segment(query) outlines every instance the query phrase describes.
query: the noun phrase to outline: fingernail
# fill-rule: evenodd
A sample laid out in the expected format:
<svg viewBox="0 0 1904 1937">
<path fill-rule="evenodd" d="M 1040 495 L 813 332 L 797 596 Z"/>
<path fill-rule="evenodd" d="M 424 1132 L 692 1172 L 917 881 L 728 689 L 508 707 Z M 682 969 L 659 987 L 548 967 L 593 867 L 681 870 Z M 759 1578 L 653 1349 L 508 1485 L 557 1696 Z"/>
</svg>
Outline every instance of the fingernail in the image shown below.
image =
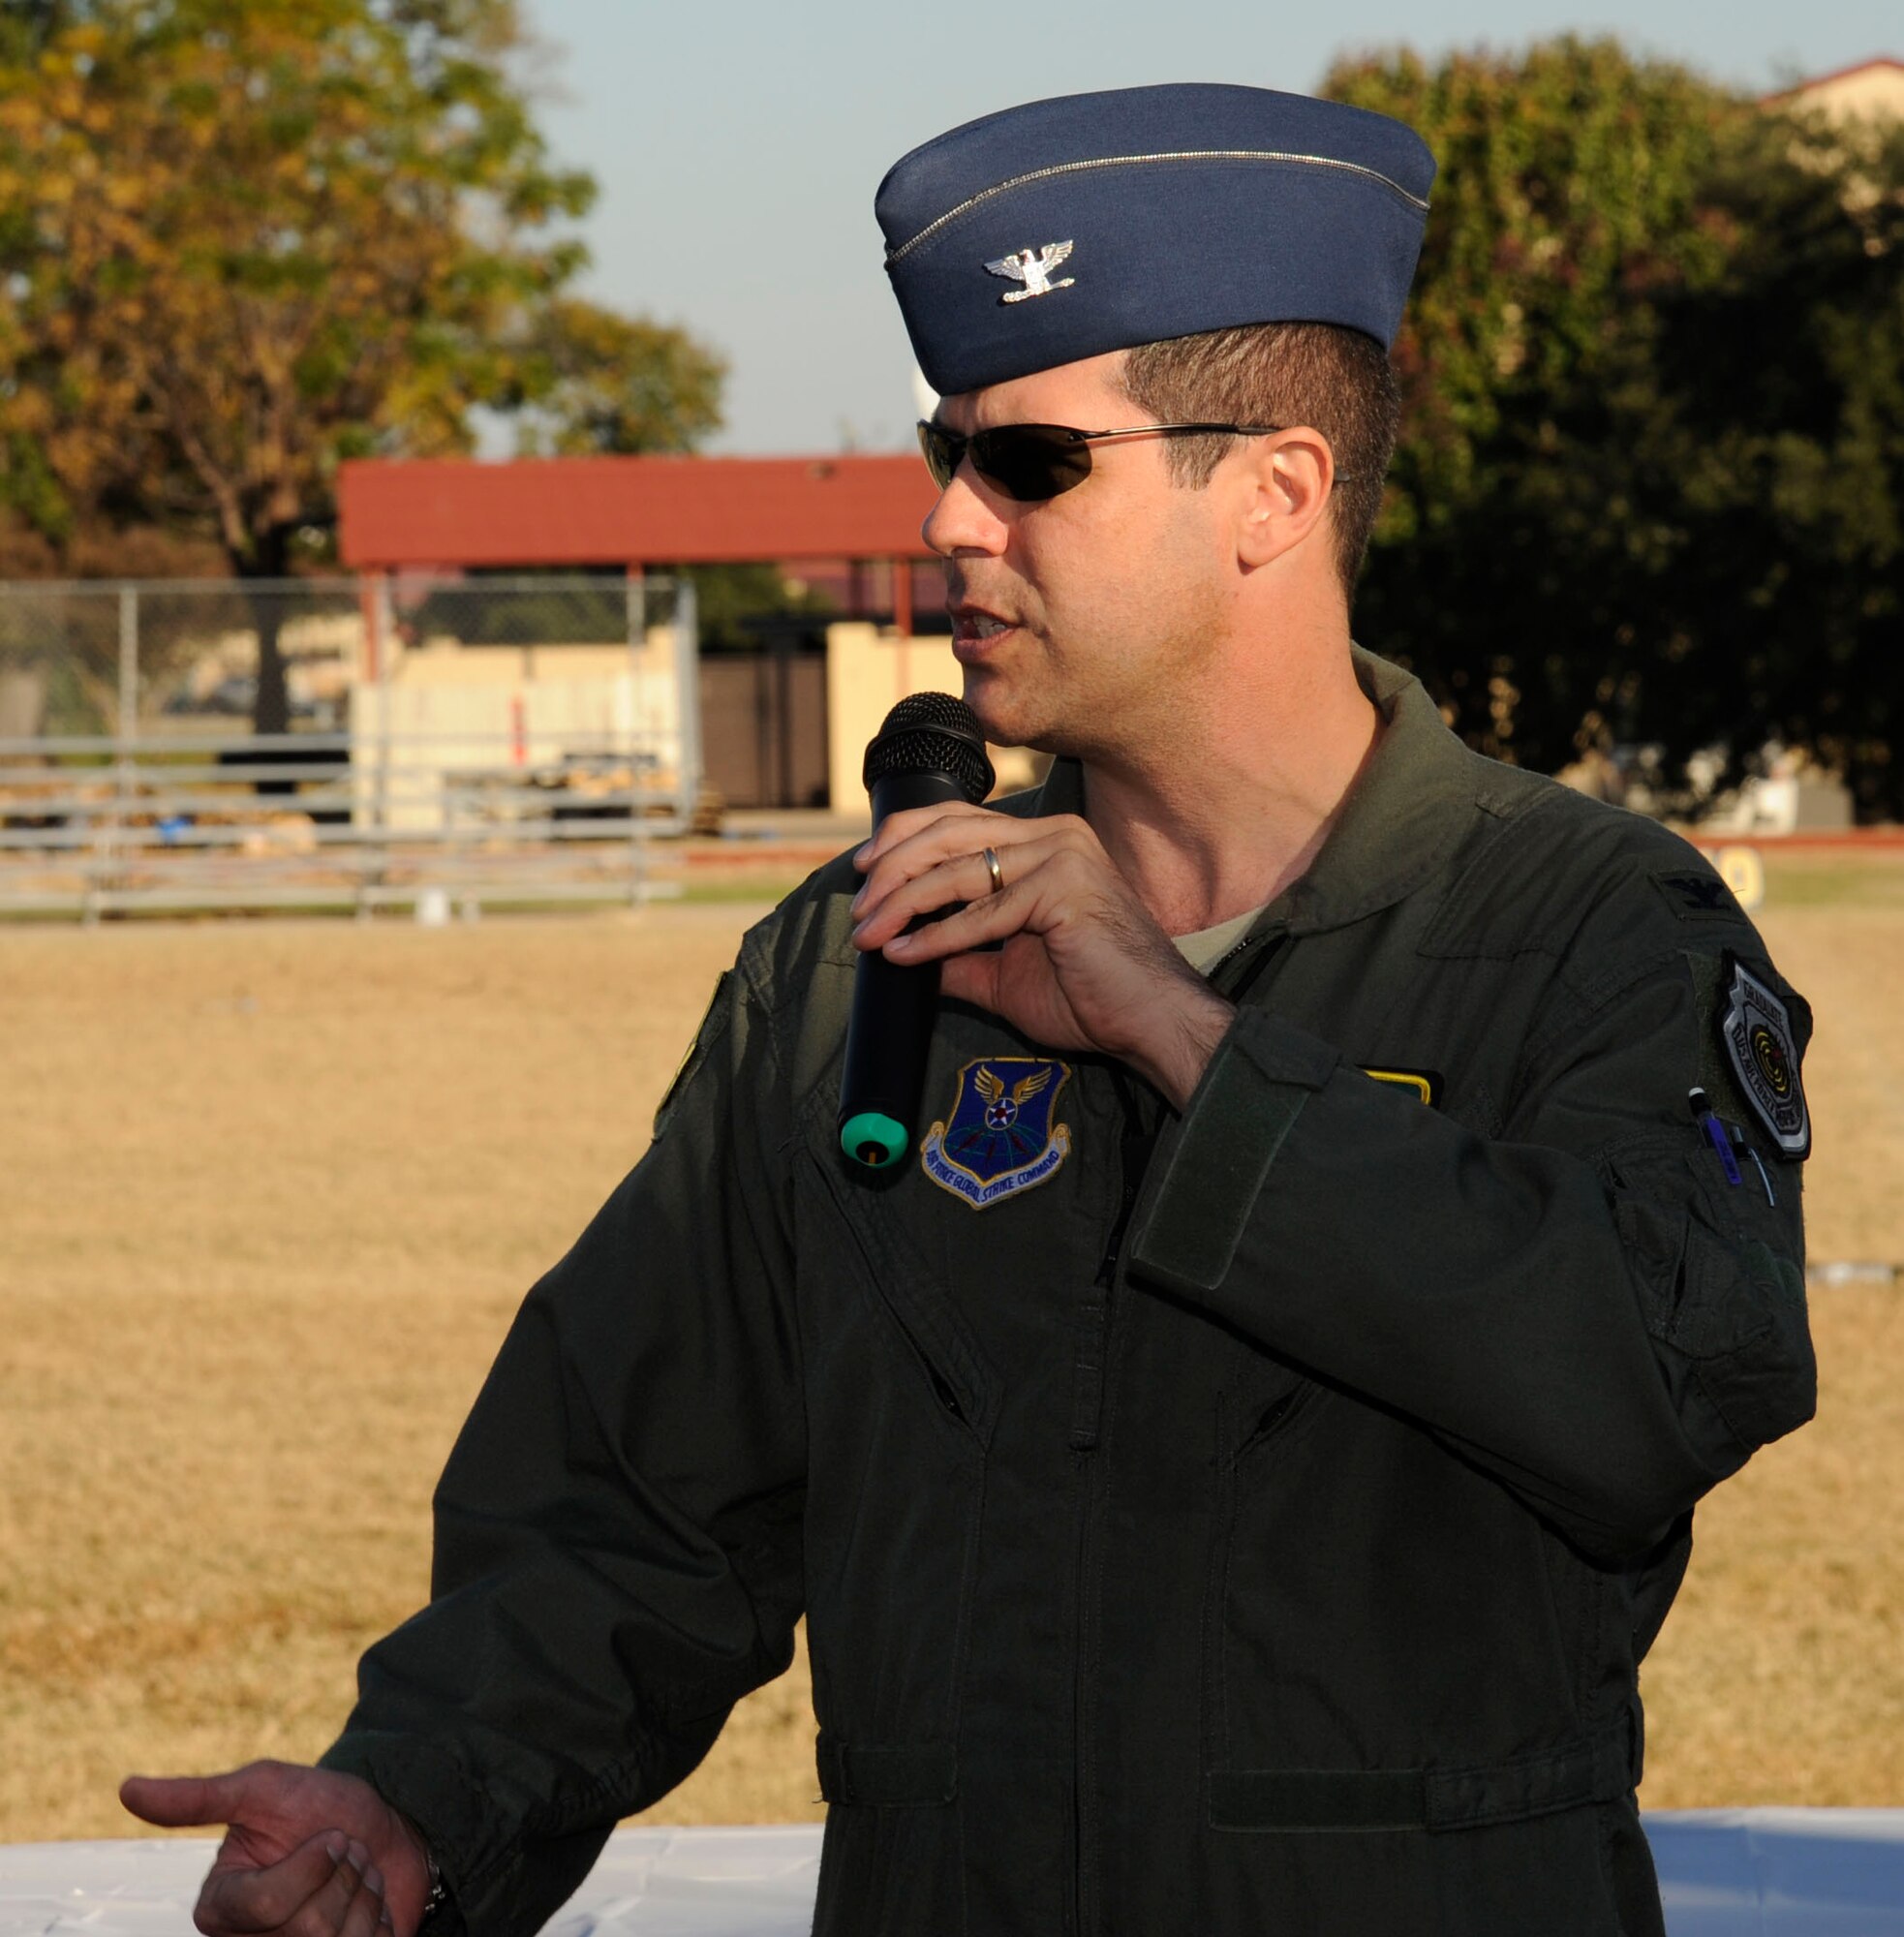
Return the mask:
<svg viewBox="0 0 1904 1937">
<path fill-rule="evenodd" d="M 874 844 L 870 839 L 856 849 L 851 858 L 855 864 L 863 863 L 870 854 Z"/>
<path fill-rule="evenodd" d="M 324 1847 L 327 1855 L 334 1860 L 340 1860 L 345 1857 L 348 1847 L 348 1839 L 340 1833 L 334 1833 L 325 1839 Z"/>
<path fill-rule="evenodd" d="M 364 1885 L 374 1893 L 382 1897 L 384 1888 L 384 1881 L 380 1870 L 373 1865 L 364 1872 Z"/>
<path fill-rule="evenodd" d="M 849 913 L 856 915 L 860 912 L 865 897 L 866 890 L 862 888 L 853 898 L 849 906 Z"/>
<path fill-rule="evenodd" d="M 908 950 L 917 938 L 910 935 L 902 933 L 892 938 L 887 945 L 889 949 Z"/>
<path fill-rule="evenodd" d="M 351 1862 L 361 1874 L 369 1867 L 370 1855 L 367 1846 L 353 1840 L 349 1846 L 348 1855 Z"/>
</svg>

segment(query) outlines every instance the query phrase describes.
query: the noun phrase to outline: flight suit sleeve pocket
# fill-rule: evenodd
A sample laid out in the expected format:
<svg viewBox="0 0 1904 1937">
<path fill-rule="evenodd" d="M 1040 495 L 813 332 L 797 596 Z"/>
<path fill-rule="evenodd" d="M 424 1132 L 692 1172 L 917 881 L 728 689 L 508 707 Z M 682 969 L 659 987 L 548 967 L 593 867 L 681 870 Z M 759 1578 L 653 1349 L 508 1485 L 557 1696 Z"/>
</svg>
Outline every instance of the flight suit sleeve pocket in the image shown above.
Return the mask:
<svg viewBox="0 0 1904 1937">
<path fill-rule="evenodd" d="M 1686 1290 L 1673 1342 L 1692 1360 L 1701 1389 L 1744 1446 L 1757 1448 L 1811 1419 L 1816 1407 L 1816 1368 L 1809 1333 L 1801 1250 L 1795 1256 L 1795 1227 L 1761 1193 L 1757 1179 L 1749 1175 L 1737 1185 L 1717 1184 L 1702 1174 L 1704 1152 L 1689 1159 L 1696 1173 L 1694 1211 L 1688 1225 Z M 1797 1180 L 1788 1173 L 1781 1180 L 1796 1197 Z"/>
<path fill-rule="evenodd" d="M 1723 1357 L 1767 1326 L 1771 1302 L 1803 1300 L 1801 1272 L 1787 1262 L 1784 1272 L 1768 1239 L 1784 1238 L 1783 1221 L 1766 1215 L 1757 1178 L 1729 1185 L 1714 1153 L 1692 1128 L 1630 1145 L 1601 1159 L 1600 1170 L 1612 1194 L 1615 1224 L 1653 1336 L 1695 1361 Z"/>
<path fill-rule="evenodd" d="M 1655 1338 L 1671 1339 L 1679 1318 L 1684 1290 L 1684 1266 L 1688 1220 L 1684 1210 L 1617 1188 L 1625 1179 L 1619 1168 L 1612 1168 L 1612 1178 L 1615 1185 L 1615 1220 L 1627 1258 L 1642 1299 L 1648 1330 Z"/>
<path fill-rule="evenodd" d="M 1787 1253 L 1790 1224 L 1781 1208 L 1766 1201 L 1757 1176 L 1731 1184 L 1714 1151 L 1703 1143 L 1688 1151 L 1694 1130 L 1603 1160 L 1628 1262 L 1655 1342 L 1701 1395 L 1704 1416 L 1737 1443 L 1734 1460 L 1804 1422 L 1815 1408 L 1816 1375 L 1808 1333 L 1801 1265 Z"/>
</svg>

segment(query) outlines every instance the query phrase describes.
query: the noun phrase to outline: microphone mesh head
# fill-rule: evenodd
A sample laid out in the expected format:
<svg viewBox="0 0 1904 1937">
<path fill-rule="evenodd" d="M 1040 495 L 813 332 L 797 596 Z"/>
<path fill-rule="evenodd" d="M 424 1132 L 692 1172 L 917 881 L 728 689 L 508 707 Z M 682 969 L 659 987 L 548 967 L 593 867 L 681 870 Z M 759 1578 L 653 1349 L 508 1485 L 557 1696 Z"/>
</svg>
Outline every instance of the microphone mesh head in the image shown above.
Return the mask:
<svg viewBox="0 0 1904 1937">
<path fill-rule="evenodd" d="M 975 715 L 962 699 L 941 692 L 923 692 L 900 701 L 888 714 L 865 755 L 863 780 L 869 793 L 878 781 L 897 773 L 941 772 L 952 776 L 971 804 L 983 802 L 995 784 L 995 774 L 985 750 L 983 733 Z"/>
</svg>

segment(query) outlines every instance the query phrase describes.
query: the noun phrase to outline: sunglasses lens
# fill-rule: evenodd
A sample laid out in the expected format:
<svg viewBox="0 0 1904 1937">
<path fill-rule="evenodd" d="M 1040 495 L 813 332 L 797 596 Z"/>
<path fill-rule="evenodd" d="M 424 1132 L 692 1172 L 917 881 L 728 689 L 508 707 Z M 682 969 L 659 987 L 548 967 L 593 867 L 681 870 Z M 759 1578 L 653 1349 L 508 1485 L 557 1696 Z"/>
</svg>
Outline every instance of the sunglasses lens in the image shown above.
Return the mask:
<svg viewBox="0 0 1904 1937">
<path fill-rule="evenodd" d="M 1092 465 L 1089 446 L 1057 426 L 1020 424 L 980 431 L 970 441 L 971 459 L 980 475 L 1016 502 L 1042 502 L 1074 487 L 1089 476 Z"/>
<path fill-rule="evenodd" d="M 942 491 L 948 487 L 964 454 L 965 441 L 937 423 L 922 420 L 917 427 L 921 450 L 935 483 Z"/>
<path fill-rule="evenodd" d="M 1034 424 L 1008 425 L 981 431 L 967 439 L 932 420 L 917 425 L 920 446 L 932 477 L 941 491 L 948 487 L 968 450 L 977 474 L 1015 502 L 1043 502 L 1076 486 L 1091 473 L 1090 447 L 1079 435 L 1060 426 Z"/>
</svg>

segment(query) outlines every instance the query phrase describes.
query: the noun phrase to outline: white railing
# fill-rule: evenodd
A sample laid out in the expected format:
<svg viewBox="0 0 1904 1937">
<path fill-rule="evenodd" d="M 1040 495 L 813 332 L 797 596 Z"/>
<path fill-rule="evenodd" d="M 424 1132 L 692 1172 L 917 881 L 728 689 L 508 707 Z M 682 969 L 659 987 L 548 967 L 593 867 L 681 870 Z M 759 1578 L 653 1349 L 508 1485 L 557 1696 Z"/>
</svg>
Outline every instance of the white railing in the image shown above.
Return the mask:
<svg viewBox="0 0 1904 1937">
<path fill-rule="evenodd" d="M 24 585 L 0 586 L 0 914 L 339 906 L 632 899 L 657 891 L 647 863 L 650 838 L 690 828 L 700 806 L 698 671 L 692 591 L 688 583 L 577 577 Z M 284 672 L 275 732 L 253 724 L 269 641 Z"/>
</svg>

